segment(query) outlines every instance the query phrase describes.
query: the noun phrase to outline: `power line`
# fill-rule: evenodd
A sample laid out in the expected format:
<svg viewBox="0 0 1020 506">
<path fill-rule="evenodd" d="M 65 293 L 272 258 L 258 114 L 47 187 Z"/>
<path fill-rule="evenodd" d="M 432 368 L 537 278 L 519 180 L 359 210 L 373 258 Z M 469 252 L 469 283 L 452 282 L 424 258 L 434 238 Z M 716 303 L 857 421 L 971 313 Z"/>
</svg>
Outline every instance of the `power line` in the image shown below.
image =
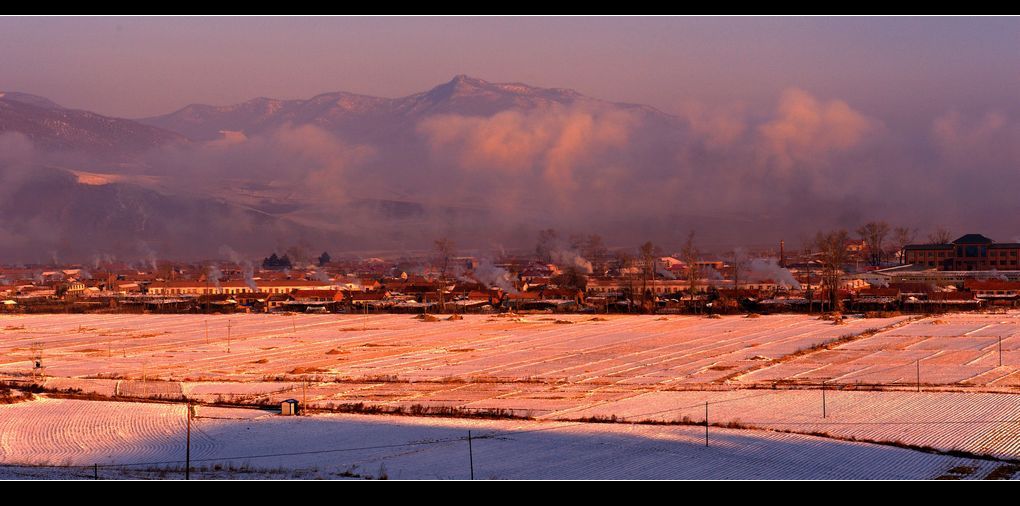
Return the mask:
<svg viewBox="0 0 1020 506">
<path fill-rule="evenodd" d="M 412 442 L 396 444 L 346 448 L 278 453 L 220 457 L 214 457 L 199 459 L 191 459 L 192 462 L 208 462 L 224 460 L 239 460 L 263 458 L 308 455 L 345 452 L 408 447 L 413 446 L 443 444 L 461 441 L 466 441 L 466 436 L 457 438 L 429 441 Z M 183 463 L 185 461 L 179 460 L 167 461 L 123 464 L 110 464 L 100 465 L 100 467 L 122 467 L 150 465 L 173 464 Z"/>
<path fill-rule="evenodd" d="M 1020 423 L 1020 419 L 994 419 L 990 420 L 947 420 L 834 422 L 830 421 L 740 421 L 742 425 L 763 427 L 780 425 L 793 426 L 871 426 L 894 425 L 976 425 Z M 415 441 L 403 443 L 304 451 L 213 457 L 190 460 L 194 462 L 207 462 L 324 454 L 446 444 L 467 441 L 469 437 L 456 437 L 427 441 Z M 67 469 L 112 468 L 182 464 L 185 460 L 169 460 L 116 464 L 66 465 L 31 464 L 0 464 L 0 468 L 43 469 Z M 483 435 L 471 436 L 472 440 L 485 439 L 492 439 L 558 430 L 590 424 L 589 422 L 568 422 L 553 426 L 534 429 L 494 431 Z M 761 396 L 759 395 L 707 403 L 714 404 Z M 703 407 L 706 403 L 701 403 L 689 407 Z"/>
<path fill-rule="evenodd" d="M 955 421 L 951 420 L 937 421 L 895 421 L 869 422 L 865 421 L 849 422 L 811 422 L 773 421 L 740 421 L 740 425 L 760 425 L 764 426 L 769 425 L 944 425 L 973 424 L 977 425 L 986 424 L 995 424 L 1020 423 L 1020 419 L 1004 420 L 959 420 Z"/>
<path fill-rule="evenodd" d="M 700 402 L 700 403 L 657 411 L 623 416 L 621 419 L 629 419 L 641 416 L 648 416 L 678 411 L 691 410 L 695 408 L 700 408 L 704 406 L 706 402 Z M 729 399 L 726 399 L 708 402 L 709 405 L 713 405 L 766 396 L 769 395 L 773 395 L 786 391 L 784 390 L 771 390 L 765 393 L 750 395 Z"/>
<path fill-rule="evenodd" d="M 206 462 L 226 460 L 239 460 L 274 457 L 308 455 L 368 450 L 400 448 L 414 446 L 443 444 L 462 441 L 466 441 L 467 437 L 460 437 L 428 441 L 420 441 L 386 445 L 381 445 L 306 451 L 236 456 L 214 457 L 199 459 L 191 459 L 192 462 Z M 0 468 L 6 467 L 21 468 L 92 468 L 96 466 L 103 468 L 109 468 L 147 466 L 184 463 L 184 460 L 168 460 L 164 461 L 138 462 L 132 463 L 110 464 L 72 465 L 0 464 Z M 472 439 L 481 439 L 476 436 Z"/>
</svg>

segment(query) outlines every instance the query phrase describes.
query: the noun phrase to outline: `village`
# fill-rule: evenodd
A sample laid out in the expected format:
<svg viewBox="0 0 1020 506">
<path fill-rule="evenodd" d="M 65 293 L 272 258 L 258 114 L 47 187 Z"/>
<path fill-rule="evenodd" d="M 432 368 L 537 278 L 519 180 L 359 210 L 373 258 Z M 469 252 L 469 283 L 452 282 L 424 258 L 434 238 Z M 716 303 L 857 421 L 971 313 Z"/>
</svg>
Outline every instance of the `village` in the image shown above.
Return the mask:
<svg viewBox="0 0 1020 506">
<path fill-rule="evenodd" d="M 898 479 L 1004 479 L 1018 475 L 1015 417 L 1020 410 L 1016 361 L 1020 246 L 969 233 L 952 240 L 943 232 L 925 242 L 887 241 L 889 226 L 875 221 L 860 227 L 855 238 L 843 229 L 821 234 L 797 250 L 781 241 L 773 248 L 701 251 L 693 235 L 675 252 L 646 243 L 633 250 L 603 247 L 598 235 L 564 240 L 554 230 L 542 230 L 534 249 L 497 255 L 461 251 L 446 237 L 418 254 L 315 256 L 296 246 L 258 258 L 196 262 L 98 259 L 90 264 L 5 266 L 0 271 L 0 412 L 0 429 L 12 442 L 0 448 L 0 478 L 89 479 L 212 478 L 385 479 L 484 478 L 763 477 Z M 638 461 L 649 451 L 661 456 L 638 472 L 629 460 L 617 468 L 618 455 Z M 465 468 L 461 444 L 472 452 Z"/>
<path fill-rule="evenodd" d="M 0 266 L 0 311 L 7 313 L 255 313 L 278 312 L 317 313 L 393 313 L 440 314 L 512 312 L 660 314 L 820 313 L 836 311 L 897 311 L 917 313 L 1015 307 L 1020 296 L 1019 243 L 997 243 L 980 234 L 966 234 L 951 242 L 945 233 L 925 244 L 882 245 L 888 232 L 876 235 L 872 229 L 888 225 L 872 223 L 860 229 L 857 240 L 845 233 L 827 250 L 822 233 L 810 247 L 794 250 L 781 241 L 774 248 L 753 251 L 736 248 L 725 254 L 700 253 L 691 239 L 680 251 L 666 254 L 649 242 L 636 249 L 609 251 L 597 236 L 560 240 L 552 229 L 543 231 L 533 252 L 495 256 L 458 254 L 449 239 L 436 240 L 435 250 L 415 256 L 331 258 L 327 251 L 315 258 L 297 247 L 256 260 L 185 262 L 151 259 L 133 262 L 97 259 L 92 264 Z"/>
<path fill-rule="evenodd" d="M 1020 108 L 1015 106 L 1020 19 L 983 16 L 15 16 L 0 16 L 0 410 L 0 480 L 1020 480 L 1020 229 L 1015 221 L 1020 180 Z"/>
</svg>

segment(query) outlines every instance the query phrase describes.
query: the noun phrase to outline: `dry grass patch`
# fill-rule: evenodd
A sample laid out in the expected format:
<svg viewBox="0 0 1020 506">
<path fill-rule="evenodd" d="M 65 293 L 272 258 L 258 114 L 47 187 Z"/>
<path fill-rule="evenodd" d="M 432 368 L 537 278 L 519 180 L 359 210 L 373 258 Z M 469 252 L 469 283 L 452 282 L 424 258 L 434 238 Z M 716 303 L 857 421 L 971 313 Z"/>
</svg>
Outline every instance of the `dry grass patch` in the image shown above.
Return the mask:
<svg viewBox="0 0 1020 506">
<path fill-rule="evenodd" d="M 303 374 L 324 373 L 328 370 L 319 367 L 297 367 L 290 370 L 287 374 Z"/>
<path fill-rule="evenodd" d="M 1018 472 L 1020 472 L 1020 465 L 1012 464 L 1005 464 L 999 466 L 986 476 L 984 479 L 989 480 L 1010 480 Z"/>
</svg>

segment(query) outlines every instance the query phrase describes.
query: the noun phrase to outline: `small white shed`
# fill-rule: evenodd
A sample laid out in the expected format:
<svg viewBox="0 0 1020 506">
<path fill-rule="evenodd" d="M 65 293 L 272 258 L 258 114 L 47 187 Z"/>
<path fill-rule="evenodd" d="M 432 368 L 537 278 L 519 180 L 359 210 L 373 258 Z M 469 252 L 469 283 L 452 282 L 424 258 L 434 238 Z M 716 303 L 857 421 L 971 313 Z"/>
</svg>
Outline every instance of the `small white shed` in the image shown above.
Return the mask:
<svg viewBox="0 0 1020 506">
<path fill-rule="evenodd" d="M 299 404 L 297 400 L 293 399 L 288 399 L 281 402 L 281 415 L 288 416 L 293 416 L 298 414 Z"/>
</svg>

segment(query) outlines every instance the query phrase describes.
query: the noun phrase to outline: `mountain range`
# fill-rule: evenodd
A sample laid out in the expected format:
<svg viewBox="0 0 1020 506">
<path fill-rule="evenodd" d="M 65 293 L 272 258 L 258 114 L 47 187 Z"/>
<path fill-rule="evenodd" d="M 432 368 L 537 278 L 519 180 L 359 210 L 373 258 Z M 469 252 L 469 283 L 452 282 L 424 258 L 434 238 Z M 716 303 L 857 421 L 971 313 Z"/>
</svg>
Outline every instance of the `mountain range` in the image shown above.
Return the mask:
<svg viewBox="0 0 1020 506">
<path fill-rule="evenodd" d="M 286 124 L 312 124 L 356 141 L 366 141 L 393 134 L 415 124 L 416 120 L 433 115 L 452 114 L 475 116 L 490 116 L 506 110 L 528 111 L 583 104 L 604 106 L 608 103 L 587 97 L 571 89 L 539 88 L 520 83 L 493 83 L 459 74 L 451 80 L 428 91 L 400 98 L 382 98 L 343 92 L 324 93 L 306 100 L 284 100 L 260 98 L 229 106 L 189 105 L 173 113 L 137 120 L 141 123 L 181 134 L 195 140 L 211 140 L 219 138 L 224 131 L 239 131 L 249 135 L 278 128 Z M 670 116 L 646 106 L 626 104 L 611 104 L 622 109 L 637 110 L 669 122 Z"/>
<path fill-rule="evenodd" d="M 65 153 L 75 155 L 84 155 L 93 160 L 109 162 L 122 162 L 137 154 L 165 144 L 185 140 L 184 136 L 171 130 L 154 127 L 135 121 L 105 116 L 88 111 L 68 109 L 60 106 L 48 99 L 26 93 L 10 92 L 0 92 L 0 133 L 17 132 L 24 135 L 40 150 L 52 153 Z"/>
<path fill-rule="evenodd" d="M 554 227 L 577 233 L 600 233 L 623 245 L 649 236 L 678 244 L 693 225 L 730 232 L 732 240 L 775 217 L 704 209 L 717 201 L 703 192 L 688 193 L 687 201 L 676 200 L 678 159 L 713 155 L 690 143 L 689 122 L 648 106 L 602 101 L 568 89 L 534 87 L 520 83 L 496 83 L 461 75 L 430 90 L 399 98 L 382 98 L 343 92 L 324 93 L 305 100 L 258 98 L 227 106 L 193 104 L 165 115 L 131 120 L 66 108 L 42 97 L 16 92 L 0 93 L 0 245 L 0 261 L 85 260 L 101 256 L 191 258 L 222 257 L 224 250 L 262 256 L 295 244 L 334 251 L 429 249 L 434 239 L 446 236 L 469 248 L 529 247 L 538 229 Z M 684 167 L 687 179 L 707 186 L 712 175 Z"/>
</svg>

